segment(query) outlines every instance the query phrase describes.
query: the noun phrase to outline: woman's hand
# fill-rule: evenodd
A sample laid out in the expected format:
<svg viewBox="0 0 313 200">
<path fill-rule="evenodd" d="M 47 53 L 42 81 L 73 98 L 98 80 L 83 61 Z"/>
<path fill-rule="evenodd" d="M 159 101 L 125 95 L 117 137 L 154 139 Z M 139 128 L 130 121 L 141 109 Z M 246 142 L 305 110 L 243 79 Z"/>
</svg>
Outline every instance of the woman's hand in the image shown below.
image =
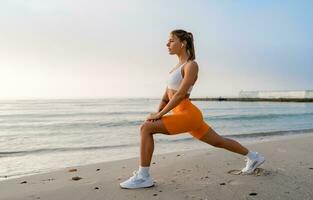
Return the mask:
<svg viewBox="0 0 313 200">
<path fill-rule="evenodd" d="M 154 112 L 150 113 L 148 117 L 145 119 L 148 121 L 155 121 L 161 118 L 163 116 L 159 113 L 161 112 Z"/>
</svg>

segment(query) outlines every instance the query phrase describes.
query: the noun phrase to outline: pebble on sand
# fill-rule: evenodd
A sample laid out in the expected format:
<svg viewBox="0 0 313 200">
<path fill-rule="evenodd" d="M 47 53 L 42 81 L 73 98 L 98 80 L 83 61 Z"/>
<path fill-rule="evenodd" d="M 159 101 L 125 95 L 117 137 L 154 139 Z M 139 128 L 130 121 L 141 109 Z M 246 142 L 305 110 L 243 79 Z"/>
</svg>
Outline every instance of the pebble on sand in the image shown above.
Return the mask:
<svg viewBox="0 0 313 200">
<path fill-rule="evenodd" d="M 248 195 L 252 196 L 256 196 L 258 194 L 253 192 Z"/>
<path fill-rule="evenodd" d="M 76 176 L 71 178 L 73 179 L 71 180 L 75 180 L 76 181 L 82 179 L 81 177 Z"/>
</svg>

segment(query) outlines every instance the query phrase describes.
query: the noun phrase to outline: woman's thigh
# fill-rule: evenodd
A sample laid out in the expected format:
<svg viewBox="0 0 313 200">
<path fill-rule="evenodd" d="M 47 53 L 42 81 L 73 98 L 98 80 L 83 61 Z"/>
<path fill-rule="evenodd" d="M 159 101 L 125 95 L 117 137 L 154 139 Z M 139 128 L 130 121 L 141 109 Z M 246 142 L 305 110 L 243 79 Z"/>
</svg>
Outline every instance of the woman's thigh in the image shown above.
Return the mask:
<svg viewBox="0 0 313 200">
<path fill-rule="evenodd" d="M 141 131 L 151 133 L 161 133 L 169 135 L 172 135 L 194 131 L 198 130 L 201 126 L 203 124 L 201 119 L 202 119 L 197 112 L 189 111 L 191 112 L 183 112 L 165 115 L 161 117 L 162 118 L 154 121 L 147 121 L 147 120 L 143 123 L 141 127 Z"/>
<path fill-rule="evenodd" d="M 183 133 L 193 130 L 197 129 L 198 125 L 198 123 L 195 123 L 195 120 L 193 120 L 192 115 L 193 117 L 192 113 L 173 113 L 175 114 L 171 114 L 162 116 L 161 120 L 163 123 L 163 124 L 169 133 L 171 135 Z"/>
</svg>

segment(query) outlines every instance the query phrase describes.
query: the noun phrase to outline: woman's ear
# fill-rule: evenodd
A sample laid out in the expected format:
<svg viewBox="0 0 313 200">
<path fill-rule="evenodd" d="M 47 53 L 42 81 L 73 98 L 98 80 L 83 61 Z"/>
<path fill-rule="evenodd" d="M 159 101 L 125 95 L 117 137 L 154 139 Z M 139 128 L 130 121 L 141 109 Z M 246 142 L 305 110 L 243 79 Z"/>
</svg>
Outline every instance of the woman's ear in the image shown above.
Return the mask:
<svg viewBox="0 0 313 200">
<path fill-rule="evenodd" d="M 182 48 L 187 45 L 185 44 L 188 42 L 184 41 L 183 40 L 181 47 Z"/>
</svg>

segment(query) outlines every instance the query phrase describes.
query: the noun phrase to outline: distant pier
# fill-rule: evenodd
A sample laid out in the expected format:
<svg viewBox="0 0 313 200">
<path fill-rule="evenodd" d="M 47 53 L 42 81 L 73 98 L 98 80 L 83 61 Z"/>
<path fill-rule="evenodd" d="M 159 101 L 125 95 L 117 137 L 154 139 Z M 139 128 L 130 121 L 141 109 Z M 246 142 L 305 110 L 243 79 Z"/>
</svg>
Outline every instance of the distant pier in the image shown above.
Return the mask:
<svg viewBox="0 0 313 200">
<path fill-rule="evenodd" d="M 228 97 L 227 98 L 223 97 L 219 97 L 215 98 L 190 98 L 190 100 L 195 101 L 265 101 L 282 102 L 313 102 L 313 98 L 234 98 L 236 97 L 232 98 Z"/>
<path fill-rule="evenodd" d="M 198 98 L 190 98 L 191 100 L 196 101 L 264 101 L 285 102 L 313 102 L 313 90 L 281 90 L 279 91 L 240 91 L 239 93 L 239 97 L 214 97 L 208 98 L 210 97 Z"/>
</svg>

